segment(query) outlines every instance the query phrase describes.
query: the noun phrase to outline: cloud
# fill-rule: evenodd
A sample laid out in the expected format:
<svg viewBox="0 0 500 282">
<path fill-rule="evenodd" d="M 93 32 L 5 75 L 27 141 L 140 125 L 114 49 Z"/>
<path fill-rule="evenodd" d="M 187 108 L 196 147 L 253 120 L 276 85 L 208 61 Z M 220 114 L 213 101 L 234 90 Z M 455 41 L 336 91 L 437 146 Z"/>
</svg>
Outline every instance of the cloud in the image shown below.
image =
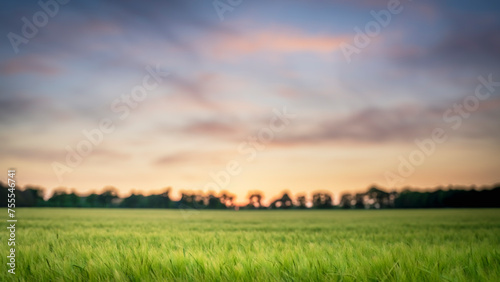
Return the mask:
<svg viewBox="0 0 500 282">
<path fill-rule="evenodd" d="M 365 143 L 382 143 L 395 142 L 412 143 L 416 139 L 429 137 L 434 129 L 439 127 L 451 133 L 456 131 L 451 129 L 451 123 L 446 123 L 443 118 L 443 114 L 447 111 L 452 110 L 450 115 L 459 116 L 458 112 L 454 111 L 454 104 L 463 104 L 463 98 L 452 101 L 448 105 L 434 106 L 402 105 L 390 108 L 383 108 L 369 107 L 342 118 L 326 118 L 319 122 L 315 122 L 317 126 L 311 126 L 306 130 L 299 133 L 292 128 L 288 131 L 292 134 L 281 134 L 274 143 L 278 146 L 305 145 L 342 141 Z M 455 134 L 462 137 L 472 139 L 499 139 L 500 135 L 496 129 L 498 125 L 500 102 L 499 97 L 492 97 L 488 100 L 482 102 L 476 111 L 470 113 L 470 118 L 462 118 L 462 124 Z"/>
<path fill-rule="evenodd" d="M 22 94 L 19 94 L 8 97 L 0 97 L 0 117 L 2 120 L 11 119 L 18 119 L 25 118 L 27 113 L 31 114 L 37 111 L 42 106 L 46 105 L 50 101 L 46 98 L 40 97 L 33 97 L 29 98 Z M 4 91 L 3 95 L 7 94 Z"/>
<path fill-rule="evenodd" d="M 492 20 L 488 21 L 467 21 L 466 23 L 456 24 L 454 29 L 436 46 L 431 51 L 432 58 L 442 58 L 452 63 L 465 64 L 485 64 L 494 63 L 498 65 L 500 61 L 500 21 L 493 22 Z M 467 25 L 475 25 L 473 29 Z"/>
<path fill-rule="evenodd" d="M 207 120 L 196 120 L 186 125 L 175 129 L 176 132 L 188 138 L 203 138 L 205 137 L 234 142 L 243 140 L 252 133 L 252 130 L 259 126 L 263 122 L 259 119 L 253 119 L 245 122 L 233 116 L 233 117 L 220 118 Z"/>
<path fill-rule="evenodd" d="M 75 116 L 82 106 L 75 107 L 71 107 L 53 98 L 44 95 L 34 96 L 29 96 L 22 92 L 16 93 L 13 95 L 2 97 L 2 95 L 8 95 L 10 94 L 6 91 L 0 94 L 0 119 L 12 121 L 4 125 L 15 127 L 20 123 L 25 123 L 38 130 L 43 130 L 54 126 L 56 122 L 59 126 L 63 122 L 67 122 L 74 121 Z M 92 107 L 93 111 L 88 111 L 82 112 L 82 117 L 84 113 L 87 116 L 95 112 L 95 105 Z"/>
<path fill-rule="evenodd" d="M 447 16 L 450 23 L 437 42 L 430 46 L 410 45 L 405 45 L 389 48 L 389 56 L 398 62 L 406 65 L 427 67 L 432 66 L 444 66 L 449 68 L 464 67 L 470 67 L 476 69 L 490 68 L 492 67 L 498 69 L 500 58 L 500 23 L 500 19 L 496 16 L 485 14 L 483 15 L 467 15 L 467 17 Z"/>
<path fill-rule="evenodd" d="M 181 153 L 177 153 L 171 154 L 161 157 L 154 161 L 153 165 L 168 165 L 182 163 L 191 161 L 196 158 L 195 157 L 193 153 L 188 153 L 185 152 Z"/>
<path fill-rule="evenodd" d="M 51 162 L 56 161 L 64 160 L 68 151 L 64 150 L 65 149 L 58 150 L 43 148 L 11 148 L 4 148 L 1 150 L 2 154 L 5 158 L 21 159 L 31 161 Z M 89 158 L 96 158 L 115 161 L 128 159 L 131 155 L 113 150 L 96 148 L 92 152 L 89 156 Z"/>
<path fill-rule="evenodd" d="M 226 151 L 191 151 L 187 152 L 180 152 L 168 154 L 155 160 L 152 164 L 156 166 L 184 165 L 189 165 L 190 168 L 200 165 L 204 165 L 225 164 L 229 158 L 234 157 L 233 153 Z"/>
<path fill-rule="evenodd" d="M 210 85 L 216 76 L 216 75 L 208 73 L 197 76 L 193 79 L 188 79 L 180 75 L 176 74 L 171 75 L 168 80 L 168 83 L 175 87 L 178 92 L 176 94 L 180 95 L 184 98 L 190 100 L 189 102 L 197 104 L 199 106 L 207 108 L 217 108 L 217 104 L 210 100 L 209 94 L 210 92 Z"/>
<path fill-rule="evenodd" d="M 224 141 L 219 144 L 234 143 L 238 143 L 245 140 L 250 136 L 254 136 L 259 129 L 268 126 L 271 117 L 266 115 L 264 116 L 254 116 L 243 119 L 234 115 L 217 115 L 209 118 L 201 119 L 192 119 L 188 122 L 181 125 L 169 124 L 166 123 L 156 124 L 151 134 L 156 134 L 180 137 L 186 140 L 200 140 L 213 139 L 217 142 Z"/>
<path fill-rule="evenodd" d="M 163 95 L 157 99 L 151 109 L 165 112 L 167 109 L 169 113 L 179 113 L 184 116 L 188 114 L 197 116 L 216 115 L 220 116 L 233 115 L 236 113 L 257 113 L 262 111 L 262 106 L 256 101 L 244 96 L 234 95 L 244 89 L 251 88 L 255 84 L 260 82 L 219 72 L 203 71 L 202 72 L 193 74 L 183 74 L 173 72 L 165 83 L 168 84 L 168 95 Z"/>
<path fill-rule="evenodd" d="M 223 34 L 230 34 L 234 32 L 231 27 L 221 24 L 217 18 L 211 2 L 201 3 L 195 3 L 180 0 L 162 1 L 153 1 L 146 3 L 141 3 L 129 0 L 119 1 L 114 0 L 105 2 L 92 1 L 76 2 L 61 7 L 60 11 L 29 43 L 21 46 L 22 53 L 33 53 L 47 55 L 55 54 L 64 59 L 63 63 L 69 59 L 79 60 L 84 59 L 90 66 L 97 61 L 103 62 L 107 61 L 133 63 L 143 65 L 145 60 L 150 64 L 168 60 L 168 56 L 174 52 L 194 58 L 198 57 L 200 45 L 193 41 L 193 37 L 198 33 Z M 1 23 L 0 27 L 5 33 L 12 32 L 20 33 L 22 25 L 21 17 L 25 16 L 29 17 L 40 8 L 35 1 L 31 4 L 24 4 L 14 3 L 2 13 Z M 9 54 L 13 54 L 10 44 L 5 44 L 2 50 Z M 160 53 L 162 58 L 154 57 Z"/>
<path fill-rule="evenodd" d="M 191 124 L 181 130 L 183 131 L 181 132 L 190 134 L 216 136 L 233 136 L 242 132 L 239 122 L 238 124 L 233 123 L 233 124 L 229 123 L 214 121 L 201 121 L 203 122 L 198 122 Z"/>
<path fill-rule="evenodd" d="M 347 36 L 316 35 L 306 34 L 300 31 L 294 31 L 287 29 L 275 29 L 273 30 L 258 31 L 245 34 L 219 37 L 211 47 L 213 53 L 220 57 L 231 55 L 246 55 L 261 52 L 269 52 L 283 54 L 301 52 L 308 52 L 322 54 L 328 54 L 340 48 L 340 44 L 346 41 Z"/>
<path fill-rule="evenodd" d="M 307 131 L 300 134 L 290 134 L 276 139 L 276 145 L 301 145 L 337 141 L 351 141 L 365 143 L 397 142 L 400 141 L 405 142 L 412 141 L 416 138 L 429 135 L 434 127 L 441 122 L 441 109 L 437 108 L 424 108 L 410 105 L 406 105 L 387 109 L 370 107 L 340 119 L 326 119 L 317 123 L 317 126 L 312 127 Z"/>
<path fill-rule="evenodd" d="M 2 155 L 6 158 L 21 159 L 31 161 L 35 161 L 50 162 L 55 160 L 64 158 L 64 151 L 52 150 L 47 149 L 29 148 L 9 148 L 2 150 Z"/>
<path fill-rule="evenodd" d="M 61 73 L 62 71 L 60 68 L 55 66 L 41 56 L 37 55 L 27 55 L 23 56 L 15 57 L 5 62 L 3 66 L 0 69 L 0 74 L 6 75 L 25 74 L 34 74 L 46 76 L 51 75 L 56 75 Z"/>
</svg>

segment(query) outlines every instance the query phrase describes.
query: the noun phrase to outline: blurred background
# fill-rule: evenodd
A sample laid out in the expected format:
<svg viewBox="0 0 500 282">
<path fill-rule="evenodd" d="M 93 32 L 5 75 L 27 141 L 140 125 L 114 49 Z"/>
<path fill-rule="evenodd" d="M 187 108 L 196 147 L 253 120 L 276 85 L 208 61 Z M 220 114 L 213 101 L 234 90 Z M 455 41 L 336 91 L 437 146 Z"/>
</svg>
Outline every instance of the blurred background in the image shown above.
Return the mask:
<svg viewBox="0 0 500 282">
<path fill-rule="evenodd" d="M 82 193 L 97 191 L 108 185 L 114 186 L 123 197 L 135 192 L 148 194 L 168 186 L 173 186 L 175 198 L 181 190 L 230 191 L 239 203 L 247 202 L 248 191 L 260 190 L 267 196 L 277 195 L 286 188 L 292 194 L 326 190 L 336 194 L 363 191 L 373 184 L 390 189 L 400 189 L 407 186 L 423 188 L 452 185 L 490 185 L 500 181 L 500 107 L 499 84 L 484 86 L 481 93 L 491 93 L 486 100 L 472 99 L 481 80 L 500 81 L 500 3 L 489 1 L 295 1 L 111 1 L 48 1 L 9 1 L 1 4 L 0 29 L 3 35 L 0 50 L 0 127 L 2 182 L 7 183 L 7 169 L 16 168 L 18 185 L 36 185 L 52 190 L 61 186 Z M 406 176 L 397 171 L 418 147 L 414 141 L 431 137 L 435 128 L 442 128 L 446 138 Z M 145 80 L 153 86 L 135 100 L 130 96 Z M 291 117 L 287 123 L 279 119 L 280 131 L 269 126 L 285 110 Z M 93 141 L 84 132 L 93 132 L 94 144 L 83 149 L 82 140 Z M 106 133 L 101 128 L 103 120 L 111 122 L 112 132 Z M 387 171 L 397 176 L 397 181 L 388 180 Z M 78 148 L 88 153 L 77 156 Z"/>
</svg>

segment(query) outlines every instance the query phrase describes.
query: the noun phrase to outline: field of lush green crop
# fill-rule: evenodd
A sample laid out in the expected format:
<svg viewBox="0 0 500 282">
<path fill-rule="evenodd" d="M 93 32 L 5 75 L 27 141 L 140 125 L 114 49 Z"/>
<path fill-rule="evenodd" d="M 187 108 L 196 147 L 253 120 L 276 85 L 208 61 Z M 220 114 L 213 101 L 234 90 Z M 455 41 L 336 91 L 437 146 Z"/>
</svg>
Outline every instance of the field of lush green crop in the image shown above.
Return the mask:
<svg viewBox="0 0 500 282">
<path fill-rule="evenodd" d="M 155 210 L 89 209 L 54 209 L 17 209 L 18 222 L 16 230 L 16 275 L 8 274 L 6 265 L 8 252 L 6 228 L 1 232 L 2 268 L 0 280 L 43 281 L 97 280 L 136 281 L 160 280 L 165 281 L 329 281 L 377 280 L 402 281 L 500 281 L 500 209 L 431 210 L 319 211 L 205 211 Z"/>
</svg>

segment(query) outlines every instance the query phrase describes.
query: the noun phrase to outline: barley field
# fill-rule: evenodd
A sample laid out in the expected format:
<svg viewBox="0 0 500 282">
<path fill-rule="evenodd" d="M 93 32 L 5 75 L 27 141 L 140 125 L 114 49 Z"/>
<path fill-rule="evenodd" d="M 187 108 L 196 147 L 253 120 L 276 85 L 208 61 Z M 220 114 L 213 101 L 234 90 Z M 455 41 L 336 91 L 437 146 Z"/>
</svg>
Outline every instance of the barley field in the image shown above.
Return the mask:
<svg viewBox="0 0 500 282">
<path fill-rule="evenodd" d="M 15 276 L 7 272 L 7 232 L 2 232 L 2 266 L 1 281 L 500 281 L 500 209 L 394 210 L 345 210 L 236 211 L 160 210 L 32 208 L 17 210 L 16 241 L 16 263 Z"/>
</svg>

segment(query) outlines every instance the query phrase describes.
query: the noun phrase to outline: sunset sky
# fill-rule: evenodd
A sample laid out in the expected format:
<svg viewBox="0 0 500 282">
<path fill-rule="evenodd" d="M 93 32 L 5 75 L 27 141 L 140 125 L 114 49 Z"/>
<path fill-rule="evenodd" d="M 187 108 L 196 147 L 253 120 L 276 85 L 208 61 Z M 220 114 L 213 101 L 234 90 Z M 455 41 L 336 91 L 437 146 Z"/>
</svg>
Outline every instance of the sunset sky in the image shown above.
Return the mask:
<svg viewBox="0 0 500 282">
<path fill-rule="evenodd" d="M 449 185 L 490 185 L 500 181 L 500 83 L 481 87 L 480 94 L 492 93 L 482 100 L 474 97 L 481 78 L 500 82 L 500 1 L 400 1 L 397 13 L 387 13 L 390 1 L 374 0 L 352 1 L 244 1 L 221 14 L 211 1 L 116 1 L 72 1 L 47 8 L 55 11 L 30 39 L 23 37 L 24 19 L 43 21 L 43 9 L 34 1 L 7 1 L 0 12 L 2 43 L 0 48 L 1 166 L 3 170 L 0 180 L 6 182 L 8 168 L 16 168 L 20 186 L 31 184 L 47 188 L 68 187 L 82 192 L 97 191 L 108 185 L 116 187 L 125 195 L 133 190 L 147 193 L 169 186 L 175 190 L 227 190 L 237 195 L 237 202 L 244 202 L 248 190 L 263 190 L 267 199 L 286 189 L 293 193 L 328 190 L 334 193 L 363 190 L 373 184 L 388 188 L 417 187 L 426 188 Z M 407 159 L 418 147 L 414 141 L 432 137 L 436 128 L 441 128 L 446 136 L 412 173 L 396 184 L 387 182 L 386 171 L 397 174 L 402 158 Z M 113 132 L 102 134 L 102 142 L 97 142 L 79 164 L 73 167 L 67 163 L 68 146 L 74 150 L 86 137 L 83 132 L 97 130 L 103 120 L 112 122 Z M 139 88 L 148 77 L 151 87 L 141 101 L 128 104 L 121 99 Z M 230 176 L 228 185 L 214 185 L 213 175 L 227 174 L 227 165 L 236 163 L 241 171 Z M 378 27 L 364 46 L 355 45 L 356 30 L 364 31 L 370 25 Z M 276 112 L 285 110 L 293 117 L 287 123 L 277 119 Z M 374 14 L 383 15 L 391 15 L 384 26 L 375 21 Z M 358 46 L 358 52 L 346 57 L 345 46 Z M 12 45 L 13 33 L 25 40 Z M 58 177 L 54 168 L 70 168 Z M 279 131 L 269 128 L 272 121 L 281 126 Z M 261 142 L 258 135 L 268 137 L 271 129 L 273 137 Z M 150 77 L 152 72 L 162 73 L 158 80 Z"/>
</svg>

